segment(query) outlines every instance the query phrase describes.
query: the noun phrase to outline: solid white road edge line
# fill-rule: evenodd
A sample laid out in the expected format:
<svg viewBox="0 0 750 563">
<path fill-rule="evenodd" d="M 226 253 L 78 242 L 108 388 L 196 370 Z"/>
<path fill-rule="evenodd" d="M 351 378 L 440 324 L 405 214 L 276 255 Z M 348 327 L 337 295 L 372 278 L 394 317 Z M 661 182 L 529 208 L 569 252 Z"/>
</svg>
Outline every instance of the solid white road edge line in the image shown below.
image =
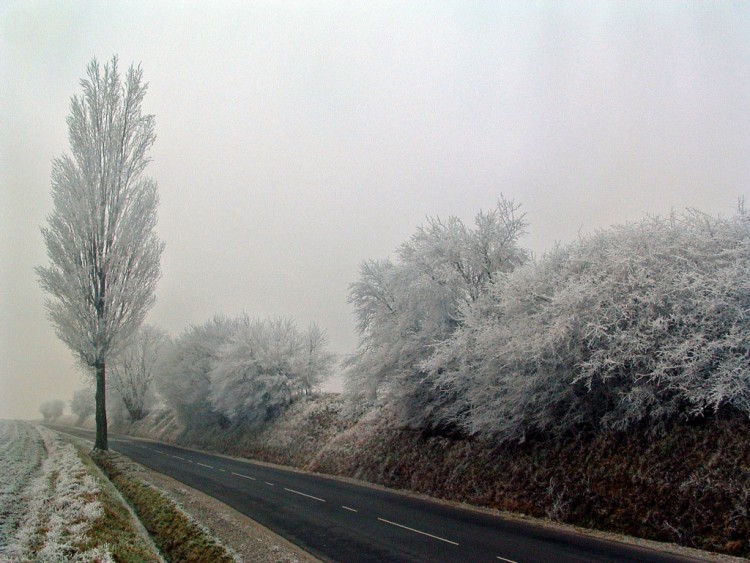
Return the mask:
<svg viewBox="0 0 750 563">
<path fill-rule="evenodd" d="M 437 536 L 397 523 L 382 518 L 378 518 L 378 520 L 401 528 L 433 538 L 453 545 L 457 546 L 460 545 L 456 542 Z"/>
<path fill-rule="evenodd" d="M 237 473 L 233 472 L 231 472 L 231 474 L 237 476 L 245 478 L 251 480 L 255 481 L 256 479 L 253 477 Z"/>
<path fill-rule="evenodd" d="M 307 494 L 291 489 L 288 488 L 284 488 L 284 490 L 306 497 L 317 500 L 322 502 L 326 502 L 325 499 L 324 499 Z"/>
</svg>

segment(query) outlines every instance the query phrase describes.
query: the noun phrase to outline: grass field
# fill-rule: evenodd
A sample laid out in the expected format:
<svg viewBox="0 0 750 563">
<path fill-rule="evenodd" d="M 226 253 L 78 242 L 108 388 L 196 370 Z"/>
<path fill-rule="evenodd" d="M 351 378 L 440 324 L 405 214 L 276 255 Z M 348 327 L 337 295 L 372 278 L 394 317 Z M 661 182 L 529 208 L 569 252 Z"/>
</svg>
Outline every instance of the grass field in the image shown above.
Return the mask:
<svg viewBox="0 0 750 563">
<path fill-rule="evenodd" d="M 139 534 L 133 518 L 110 483 L 94 467 L 90 460 L 70 443 L 63 442 L 55 432 L 44 427 L 21 421 L 0 421 L 0 561 L 94 562 L 126 561 L 164 561 L 150 542 Z"/>
</svg>

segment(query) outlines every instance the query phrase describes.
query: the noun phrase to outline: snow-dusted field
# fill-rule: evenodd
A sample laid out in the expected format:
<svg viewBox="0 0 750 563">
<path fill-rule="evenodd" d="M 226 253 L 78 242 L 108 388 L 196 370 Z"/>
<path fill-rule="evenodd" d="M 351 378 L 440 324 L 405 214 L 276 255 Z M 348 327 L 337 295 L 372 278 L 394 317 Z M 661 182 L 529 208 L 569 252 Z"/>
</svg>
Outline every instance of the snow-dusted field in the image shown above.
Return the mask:
<svg viewBox="0 0 750 563">
<path fill-rule="evenodd" d="M 103 510 L 98 498 L 98 486 L 77 455 L 73 445 L 63 443 L 53 431 L 24 422 L 14 421 L 0 421 L 0 561 L 16 561 L 39 560 L 52 562 L 63 561 L 112 561 L 106 550 L 98 549 L 81 553 L 80 544 L 93 523 L 102 516 Z"/>
<path fill-rule="evenodd" d="M 10 537 L 19 524 L 26 505 L 21 500 L 23 491 L 29 484 L 31 479 L 41 473 L 41 464 L 46 455 L 42 438 L 35 428 L 29 423 L 2 420 L 0 424 L 0 554 L 7 545 Z"/>
</svg>

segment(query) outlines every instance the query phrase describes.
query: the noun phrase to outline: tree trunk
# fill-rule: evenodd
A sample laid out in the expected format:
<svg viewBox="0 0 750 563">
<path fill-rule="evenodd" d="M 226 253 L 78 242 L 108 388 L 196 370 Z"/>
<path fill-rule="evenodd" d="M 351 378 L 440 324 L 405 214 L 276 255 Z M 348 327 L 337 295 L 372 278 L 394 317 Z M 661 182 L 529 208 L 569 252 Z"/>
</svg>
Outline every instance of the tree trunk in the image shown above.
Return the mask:
<svg viewBox="0 0 750 563">
<path fill-rule="evenodd" d="M 105 376 L 106 368 L 106 364 L 102 362 L 95 365 L 96 371 L 95 413 L 96 429 L 96 435 L 94 449 L 108 451 L 108 446 L 107 419 L 106 410 Z"/>
</svg>

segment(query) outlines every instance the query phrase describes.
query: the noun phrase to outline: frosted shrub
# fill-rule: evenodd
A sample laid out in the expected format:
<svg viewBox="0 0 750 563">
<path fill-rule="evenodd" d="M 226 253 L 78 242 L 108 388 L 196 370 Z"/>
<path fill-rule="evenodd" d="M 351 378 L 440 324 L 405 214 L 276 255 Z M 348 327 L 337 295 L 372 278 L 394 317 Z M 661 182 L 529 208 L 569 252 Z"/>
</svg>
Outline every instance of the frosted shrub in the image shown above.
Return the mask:
<svg viewBox="0 0 750 563">
<path fill-rule="evenodd" d="M 325 350 L 325 334 L 314 324 L 305 332 L 301 332 L 291 319 L 253 320 L 243 316 L 235 333 L 221 350 L 209 375 L 211 387 L 210 400 L 214 408 L 231 420 L 265 422 L 286 407 L 295 399 L 308 394 L 329 374 L 333 364 L 333 356 Z"/>
<path fill-rule="evenodd" d="M 359 280 L 351 285 L 349 300 L 355 307 L 361 344 L 350 361 L 345 374 L 350 407 L 361 411 L 374 404 L 388 404 L 399 407 L 406 422 L 418 425 L 426 424 L 443 398 L 419 365 L 431 355 L 437 344 L 449 338 L 462 322 L 462 311 L 480 298 L 496 277 L 511 271 L 527 260 L 527 253 L 517 244 L 526 227 L 524 215 L 518 213 L 519 205 L 501 198 L 495 209 L 477 214 L 473 228 L 466 226 L 458 217 L 428 219 L 397 251 L 395 260 L 367 261 L 361 265 Z"/>
<path fill-rule="evenodd" d="M 714 218 L 694 212 L 610 228 L 550 252 L 539 261 L 511 273 L 468 312 L 464 326 L 424 364 L 444 391 L 460 395 L 463 404 L 452 415 L 468 431 L 494 434 L 506 438 L 521 438 L 529 431 L 564 432 L 580 424 L 622 429 L 644 419 L 658 424 L 676 416 L 695 417 L 727 407 L 750 413 L 750 222 L 742 211 L 733 219 Z"/>
<path fill-rule="evenodd" d="M 40 405 L 39 412 L 42 414 L 45 421 L 52 421 L 58 418 L 63 415 L 64 409 L 64 402 L 58 399 L 56 400 L 47 401 Z"/>
<path fill-rule="evenodd" d="M 189 427 L 198 427 L 217 423 L 220 419 L 220 415 L 209 402 L 209 396 L 211 384 L 209 374 L 219 356 L 220 351 L 238 329 L 239 320 L 218 316 L 200 325 L 192 325 L 172 342 L 165 345 L 156 376 L 156 387 L 166 404 L 175 412 L 182 423 Z"/>
<path fill-rule="evenodd" d="M 73 392 L 73 396 L 70 402 L 70 412 L 78 417 L 77 424 L 81 424 L 89 416 L 94 414 L 95 410 L 95 391 L 93 386 L 87 386 Z"/>
<path fill-rule="evenodd" d="M 195 427 L 227 424 L 241 420 L 263 422 L 300 396 L 308 394 L 328 376 L 333 365 L 333 356 L 326 351 L 326 334 L 313 323 L 306 331 L 299 330 L 294 322 L 288 319 L 254 320 L 246 316 L 229 319 L 220 316 L 199 326 L 192 326 L 166 348 L 157 378 L 157 386 L 162 396 L 186 426 Z"/>
</svg>

